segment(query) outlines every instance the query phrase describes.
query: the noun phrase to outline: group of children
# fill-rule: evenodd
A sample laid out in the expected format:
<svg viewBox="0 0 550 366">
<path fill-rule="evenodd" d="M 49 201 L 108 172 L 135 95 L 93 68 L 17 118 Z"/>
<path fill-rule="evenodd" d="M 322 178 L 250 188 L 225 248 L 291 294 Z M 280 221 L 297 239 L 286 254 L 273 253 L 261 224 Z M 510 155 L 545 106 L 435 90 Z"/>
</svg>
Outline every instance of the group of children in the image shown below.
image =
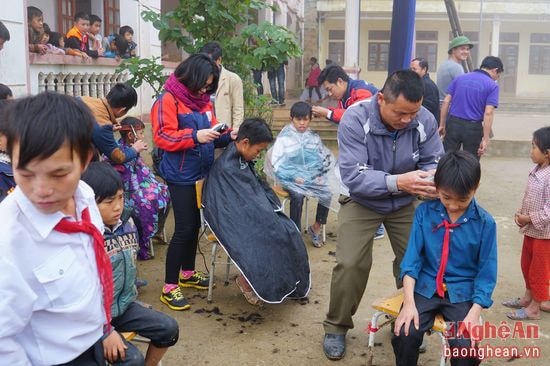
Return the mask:
<svg viewBox="0 0 550 366">
<path fill-rule="evenodd" d="M 145 358 L 145 364 L 157 363 L 169 347 L 178 342 L 178 323 L 172 318 L 136 301 L 135 277 L 135 255 L 139 244 L 136 226 L 124 204 L 126 198 L 135 209 L 152 201 L 145 191 L 137 195 L 133 177 L 153 175 L 139 160 L 114 168 L 106 162 L 89 163 L 92 156 L 91 131 L 94 120 L 88 109 L 77 99 L 50 92 L 12 102 L 3 102 L 0 123 L 0 177 L 12 176 L 17 186 L 9 188 L 0 207 L 1 257 L 0 291 L 4 300 L 0 305 L 0 356 L 6 363 L 59 364 L 88 361 L 98 363 L 134 359 L 143 364 L 143 356 L 124 340 L 117 332 L 134 331 L 152 340 Z M 405 302 L 395 325 L 392 342 L 398 365 L 414 364 L 424 331 L 430 328 L 436 312 L 443 311 L 447 321 L 463 321 L 468 324 L 478 324 L 482 308 L 491 307 L 491 295 L 496 284 L 496 224 L 490 215 L 479 206 L 474 197 L 480 181 L 480 163 L 467 152 L 451 152 L 442 157 L 434 177 L 439 199 L 423 203 L 417 208 L 408 248 L 400 268 L 405 290 Z M 542 311 L 550 311 L 548 287 L 550 268 L 550 148 L 550 126 L 534 131 L 531 158 L 536 165 L 531 172 L 521 207 L 514 219 L 525 235 L 521 261 L 526 287 L 523 297 L 506 301 L 502 304 L 518 310 L 507 314 L 510 319 L 539 320 Z M 288 126 L 297 136 L 299 154 L 286 156 L 287 160 L 280 161 L 276 154 L 272 163 L 275 175 L 285 187 L 296 194 L 297 188 L 314 182 L 320 193 L 315 196 L 322 199 L 331 193 L 315 175 L 306 179 L 302 168 L 292 170 L 292 164 L 304 164 L 306 156 L 317 157 L 322 146 L 320 139 L 304 139 L 302 145 L 299 137 L 310 134 L 311 107 L 305 103 L 296 103 L 291 109 L 292 124 Z M 252 160 L 269 145 L 267 140 L 253 144 L 247 134 L 251 121 L 245 121 L 239 130 L 235 150 L 244 162 Z M 122 145 L 143 138 L 144 124 L 129 117 L 122 121 Z M 325 222 L 327 211 L 318 206 L 317 223 L 310 228 L 313 245 L 319 246 L 317 229 Z M 298 197 L 290 208 L 298 229 L 302 198 Z M 470 338 L 452 343 L 456 347 L 471 347 Z M 165 187 L 155 186 L 155 197 L 162 197 Z M 49 332 L 55 325 L 58 337 L 51 337 Z M 154 209 L 157 213 L 163 203 L 161 198 Z M 316 160 L 317 169 L 326 163 Z M 121 179 L 127 171 L 131 178 Z M 275 142 L 275 150 L 284 139 Z"/>
<path fill-rule="evenodd" d="M 86 59 L 91 57 L 128 58 L 136 56 L 136 51 L 137 45 L 133 40 L 134 31 L 131 27 L 127 25 L 120 27 L 118 34 L 114 34 L 104 37 L 101 34 L 102 19 L 96 15 L 89 15 L 84 12 L 78 12 L 75 14 L 73 27 L 65 34 L 51 30 L 48 24 L 44 23 L 43 12 L 38 8 L 30 5 L 27 9 L 27 13 L 29 32 L 29 51 L 41 54 L 64 54 L 81 57 Z"/>
</svg>

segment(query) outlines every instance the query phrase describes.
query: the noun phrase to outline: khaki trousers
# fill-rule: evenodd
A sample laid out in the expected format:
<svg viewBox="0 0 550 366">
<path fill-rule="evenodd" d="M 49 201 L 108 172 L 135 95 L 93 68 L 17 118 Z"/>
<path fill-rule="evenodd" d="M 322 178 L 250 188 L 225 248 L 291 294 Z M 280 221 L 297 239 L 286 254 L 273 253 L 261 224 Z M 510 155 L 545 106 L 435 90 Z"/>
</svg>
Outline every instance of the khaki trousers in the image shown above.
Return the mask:
<svg viewBox="0 0 550 366">
<path fill-rule="evenodd" d="M 374 234 L 381 223 L 385 226 L 395 257 L 393 264 L 393 274 L 398 288 L 402 286 L 399 276 L 400 271 L 399 266 L 407 246 L 415 208 L 412 203 L 390 214 L 380 214 L 353 201 L 348 197 L 341 196 L 340 201 L 341 205 L 338 216 L 339 224 L 336 251 L 337 264 L 333 269 L 331 285 L 329 310 L 324 323 L 325 332 L 331 334 L 344 334 L 350 329 L 354 327 L 352 317 L 357 310 L 366 287 L 372 263 L 372 250 Z"/>
</svg>

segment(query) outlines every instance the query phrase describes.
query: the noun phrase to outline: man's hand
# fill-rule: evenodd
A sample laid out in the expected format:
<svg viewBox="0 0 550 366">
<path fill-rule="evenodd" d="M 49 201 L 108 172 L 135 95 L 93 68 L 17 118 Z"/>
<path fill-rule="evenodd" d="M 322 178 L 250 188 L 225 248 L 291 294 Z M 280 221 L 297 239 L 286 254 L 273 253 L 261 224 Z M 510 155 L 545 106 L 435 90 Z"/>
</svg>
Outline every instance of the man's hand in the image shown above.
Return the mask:
<svg viewBox="0 0 550 366">
<path fill-rule="evenodd" d="M 420 170 L 417 170 L 402 174 L 397 177 L 397 187 L 400 191 L 404 191 L 413 195 L 421 196 L 429 198 L 436 198 L 437 194 L 433 180 L 433 173 Z"/>
<path fill-rule="evenodd" d="M 232 140 L 236 140 L 238 135 L 238 129 L 234 129 L 230 132 L 230 136 Z"/>
<path fill-rule="evenodd" d="M 197 131 L 197 139 L 199 143 L 209 143 L 213 141 L 219 137 L 220 133 L 215 131 L 211 129 L 203 129 Z"/>
<path fill-rule="evenodd" d="M 479 147 L 477 151 L 478 156 L 482 156 L 483 154 L 487 152 L 488 144 L 488 139 L 482 138 L 482 139 L 480 143 Z"/>
<path fill-rule="evenodd" d="M 327 117 L 330 110 L 327 108 L 319 106 L 312 106 L 312 111 L 315 117 L 322 117 L 326 118 Z"/>
<path fill-rule="evenodd" d="M 414 303 L 410 303 L 404 302 L 403 306 L 395 322 L 394 327 L 394 334 L 399 337 L 400 331 L 402 326 L 404 326 L 404 335 L 407 336 L 409 335 L 409 329 L 412 321 L 416 330 L 420 329 L 419 328 L 419 316 L 418 311 Z"/>
<path fill-rule="evenodd" d="M 442 125 L 440 126 L 438 131 L 441 138 L 442 139 L 444 138 L 446 133 L 446 129 L 444 125 Z"/>
<path fill-rule="evenodd" d="M 103 340 L 104 356 L 108 362 L 113 363 L 117 361 L 125 359 L 125 351 L 127 348 L 122 339 L 122 337 L 117 331 L 113 331 Z"/>
<path fill-rule="evenodd" d="M 147 143 L 143 140 L 138 140 L 133 143 L 132 146 L 139 154 L 142 151 L 146 150 L 148 146 L 147 147 Z"/>
</svg>

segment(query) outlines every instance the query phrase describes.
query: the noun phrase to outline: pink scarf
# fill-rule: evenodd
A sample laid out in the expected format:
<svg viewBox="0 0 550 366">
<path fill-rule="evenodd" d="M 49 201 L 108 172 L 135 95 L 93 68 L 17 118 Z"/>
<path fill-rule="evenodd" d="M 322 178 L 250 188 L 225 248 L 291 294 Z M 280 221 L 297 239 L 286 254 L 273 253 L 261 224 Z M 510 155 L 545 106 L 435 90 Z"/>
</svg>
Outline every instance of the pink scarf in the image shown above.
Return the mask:
<svg viewBox="0 0 550 366">
<path fill-rule="evenodd" d="M 193 111 L 201 111 L 210 101 L 210 96 L 206 93 L 199 96 L 194 94 L 183 84 L 177 80 L 176 76 L 172 73 L 164 85 L 164 89 L 169 92 L 173 94 L 176 98 L 182 102 Z"/>
</svg>

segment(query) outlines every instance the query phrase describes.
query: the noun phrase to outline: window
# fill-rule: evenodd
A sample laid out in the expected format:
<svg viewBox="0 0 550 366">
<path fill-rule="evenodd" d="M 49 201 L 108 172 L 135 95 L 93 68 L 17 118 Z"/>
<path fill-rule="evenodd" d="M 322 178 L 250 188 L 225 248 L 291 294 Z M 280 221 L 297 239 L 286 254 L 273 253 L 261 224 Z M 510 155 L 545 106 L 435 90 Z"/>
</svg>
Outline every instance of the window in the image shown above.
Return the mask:
<svg viewBox="0 0 550 366">
<path fill-rule="evenodd" d="M 415 58 L 416 57 L 421 57 L 427 60 L 429 67 L 429 71 L 435 71 L 437 68 L 438 33 L 437 31 L 416 31 Z"/>
<path fill-rule="evenodd" d="M 106 36 L 114 33 L 118 34 L 120 26 L 120 0 L 104 0 L 104 20 L 103 18 L 104 34 Z"/>
<path fill-rule="evenodd" d="M 530 47 L 529 62 L 529 74 L 537 74 L 550 75 L 550 33 L 532 33 L 530 37 L 530 41 L 531 43 Z"/>
<path fill-rule="evenodd" d="M 75 14 L 78 12 L 84 12 L 91 16 L 92 10 L 92 4 L 91 0 L 57 0 L 57 6 L 58 22 L 57 27 L 58 31 L 64 34 L 68 32 L 72 28 Z M 103 14 L 99 12 L 95 14 L 102 17 L 104 30 L 103 35 L 108 35 L 112 33 L 118 33 L 120 26 L 120 0 L 103 0 Z"/>
<path fill-rule="evenodd" d="M 389 59 L 390 31 L 368 31 L 368 60 L 367 71 L 387 71 Z"/>
<path fill-rule="evenodd" d="M 328 58 L 332 60 L 335 63 L 339 65 L 344 65 L 345 45 L 345 30 L 329 30 Z"/>
</svg>

